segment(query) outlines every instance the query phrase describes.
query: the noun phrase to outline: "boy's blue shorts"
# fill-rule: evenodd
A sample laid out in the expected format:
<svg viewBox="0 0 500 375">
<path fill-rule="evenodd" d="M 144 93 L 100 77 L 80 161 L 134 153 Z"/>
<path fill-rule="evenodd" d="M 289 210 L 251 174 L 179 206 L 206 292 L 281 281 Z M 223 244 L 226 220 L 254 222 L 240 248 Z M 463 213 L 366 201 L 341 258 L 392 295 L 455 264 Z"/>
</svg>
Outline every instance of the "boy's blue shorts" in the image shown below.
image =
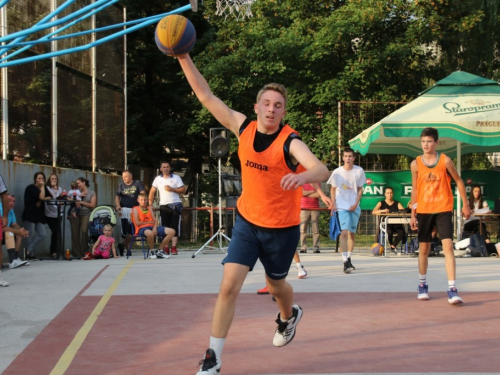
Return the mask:
<svg viewBox="0 0 500 375">
<path fill-rule="evenodd" d="M 284 279 L 287 275 L 295 253 L 300 236 L 300 229 L 299 225 L 291 228 L 275 230 L 265 230 L 259 229 L 247 222 L 238 215 L 236 215 L 236 221 L 233 228 L 231 240 L 226 257 L 223 259 L 222 264 L 231 263 L 235 263 L 248 266 L 251 272 L 259 258 L 262 263 L 267 276 L 272 279 L 277 280 Z"/>
<path fill-rule="evenodd" d="M 348 230 L 349 232 L 356 233 L 357 228 L 359 221 L 361 210 L 359 206 L 358 206 L 355 211 L 345 211 L 343 210 L 338 212 L 339 221 L 341 230 Z"/>
<path fill-rule="evenodd" d="M 143 233 L 147 230 L 153 230 L 153 226 L 147 226 L 149 227 L 144 227 L 139 230 L 138 235 L 145 237 L 145 233 Z M 157 227 L 157 235 L 161 237 L 164 237 L 165 235 L 165 227 L 161 226 Z"/>
</svg>

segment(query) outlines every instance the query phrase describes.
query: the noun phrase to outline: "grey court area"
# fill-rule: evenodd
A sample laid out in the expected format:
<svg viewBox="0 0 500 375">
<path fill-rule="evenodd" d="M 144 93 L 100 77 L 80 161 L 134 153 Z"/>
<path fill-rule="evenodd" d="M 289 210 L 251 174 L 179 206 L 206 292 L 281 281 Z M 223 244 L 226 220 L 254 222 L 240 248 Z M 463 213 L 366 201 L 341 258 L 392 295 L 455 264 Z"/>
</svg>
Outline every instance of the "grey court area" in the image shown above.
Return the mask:
<svg viewBox="0 0 500 375">
<path fill-rule="evenodd" d="M 4 270 L 1 276 L 10 283 L 9 287 L 0 288 L 0 374 L 4 371 L 9 365 L 64 308 L 73 298 L 83 291 L 83 296 L 103 296 L 113 286 L 117 286 L 112 295 L 144 295 L 217 293 L 223 270 L 221 253 L 205 254 L 201 253 L 191 259 L 192 251 L 181 251 L 178 256 L 173 256 L 169 259 L 143 260 L 140 254 L 136 253 L 129 259 L 54 261 L 50 260 L 32 261 L 31 265 L 12 270 Z M 323 250 L 321 254 L 301 254 L 301 260 L 308 273 L 307 279 L 298 279 L 295 264 L 291 265 L 288 279 L 297 293 L 316 292 L 354 293 L 359 292 L 411 292 L 416 294 L 418 279 L 417 259 L 404 256 L 374 257 L 369 253 L 361 253 L 353 255 L 353 263 L 357 269 L 350 275 L 343 274 L 341 254 Z M 500 258 L 457 258 L 457 285 L 459 292 L 496 292 L 500 290 L 500 280 L 499 276 Z M 446 290 L 447 280 L 442 257 L 429 258 L 428 282 L 431 299 L 433 291 L 442 293 Z M 265 285 L 263 267 L 258 263 L 245 282 L 241 293 L 254 293 Z M 127 267 L 131 267 L 120 282 L 117 278 Z"/>
</svg>

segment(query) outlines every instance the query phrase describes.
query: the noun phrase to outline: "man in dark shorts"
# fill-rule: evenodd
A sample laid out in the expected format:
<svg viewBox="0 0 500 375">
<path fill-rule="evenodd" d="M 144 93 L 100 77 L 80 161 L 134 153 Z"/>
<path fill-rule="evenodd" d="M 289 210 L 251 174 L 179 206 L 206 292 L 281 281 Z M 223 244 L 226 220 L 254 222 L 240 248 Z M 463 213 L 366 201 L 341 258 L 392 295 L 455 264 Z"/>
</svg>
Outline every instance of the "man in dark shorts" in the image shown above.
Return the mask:
<svg viewBox="0 0 500 375">
<path fill-rule="evenodd" d="M 317 183 L 328 179 L 328 170 L 312 153 L 292 128 L 281 123 L 285 113 L 287 95 L 284 86 L 277 84 L 268 84 L 259 91 L 254 109 L 258 121 L 250 121 L 246 115 L 231 109 L 211 92 L 209 86 L 187 53 L 177 57 L 191 87 L 200 101 L 222 125 L 233 132 L 239 140 L 238 155 L 241 162 L 243 192 L 237 203 L 238 212 L 227 255 L 223 262 L 224 266 L 223 277 L 213 316 L 209 348 L 201 362 L 201 367 L 197 375 L 215 375 L 220 373 L 222 349 L 234 316 L 237 298 L 247 275 L 259 258 L 265 269 L 268 290 L 276 299 L 279 309 L 276 321 L 277 325 L 272 344 L 279 347 L 289 344 L 294 337 L 296 327 L 302 316 L 302 307 L 293 304 L 293 289 L 286 279 L 300 236 L 300 201 L 302 194 L 302 186 L 306 183 Z"/>
<path fill-rule="evenodd" d="M 448 278 L 448 302 L 454 305 L 463 303 L 463 299 L 459 297 L 456 285 L 456 266 L 453 248 L 453 223 L 452 218 L 454 202 L 450 181 L 450 175 L 454 179 L 463 203 L 462 213 L 466 219 L 471 215 L 464 184 L 451 159 L 446 155 L 435 151 L 438 144 L 438 131 L 433 128 L 425 128 L 421 133 L 421 143 L 423 154 L 415 159 L 411 164 L 412 184 L 411 202 L 417 202 L 412 207 L 410 225 L 412 230 L 418 230 L 419 250 L 418 264 L 419 268 L 419 282 L 417 299 L 422 300 L 429 300 L 428 289 L 426 279 L 428 264 L 428 257 L 432 240 L 432 232 L 436 225 L 442 244 L 445 257 L 445 265 Z"/>
</svg>

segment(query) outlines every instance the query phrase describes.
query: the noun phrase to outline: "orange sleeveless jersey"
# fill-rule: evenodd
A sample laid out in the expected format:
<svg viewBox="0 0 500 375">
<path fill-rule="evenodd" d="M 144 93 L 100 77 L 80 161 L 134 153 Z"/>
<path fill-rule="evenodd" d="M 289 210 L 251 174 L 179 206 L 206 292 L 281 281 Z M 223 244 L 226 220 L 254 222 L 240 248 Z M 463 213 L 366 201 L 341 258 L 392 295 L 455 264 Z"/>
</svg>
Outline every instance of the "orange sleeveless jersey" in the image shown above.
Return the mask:
<svg viewBox="0 0 500 375">
<path fill-rule="evenodd" d="M 153 224 L 144 224 L 140 226 L 138 226 L 135 222 L 135 218 L 134 211 L 138 212 L 139 221 L 152 221 L 154 220 L 150 211 L 148 210 L 145 214 L 145 212 L 141 210 L 139 206 L 137 206 L 133 208 L 131 215 L 132 221 L 135 227 L 135 235 L 137 235 L 138 234 L 140 229 L 144 227 L 153 226 Z"/>
<path fill-rule="evenodd" d="M 436 165 L 432 167 L 426 166 L 422 160 L 422 156 L 416 157 L 417 167 L 417 213 L 422 213 L 426 214 L 433 213 L 437 213 L 453 211 L 454 202 L 451 187 L 451 177 L 448 175 L 445 163 L 446 158 L 446 154 L 441 154 Z"/>
<path fill-rule="evenodd" d="M 296 132 L 287 125 L 283 127 L 279 135 L 265 151 L 259 153 L 255 151 L 253 146 L 258 122 L 252 121 L 240 136 L 238 153 L 241 164 L 242 176 L 242 193 L 237 202 L 238 211 L 247 221 L 258 226 L 266 228 L 285 228 L 300 224 L 300 202 L 302 195 L 302 188 L 284 191 L 280 185 L 282 177 L 290 173 L 299 173 L 305 170 L 300 164 L 296 172 L 292 172 L 287 165 L 284 156 L 284 144 L 289 135 Z"/>
</svg>

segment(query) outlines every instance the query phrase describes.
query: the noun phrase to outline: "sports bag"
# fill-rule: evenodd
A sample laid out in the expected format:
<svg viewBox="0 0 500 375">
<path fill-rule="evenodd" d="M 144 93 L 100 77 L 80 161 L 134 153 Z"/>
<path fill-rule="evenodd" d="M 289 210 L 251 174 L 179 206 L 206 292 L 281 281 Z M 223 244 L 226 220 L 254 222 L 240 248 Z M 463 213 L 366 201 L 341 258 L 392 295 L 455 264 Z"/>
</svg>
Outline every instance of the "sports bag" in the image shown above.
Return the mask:
<svg viewBox="0 0 500 375">
<path fill-rule="evenodd" d="M 470 238 L 469 250 L 472 257 L 479 257 L 488 256 L 485 240 L 483 236 L 478 233 L 474 233 Z"/>
</svg>

